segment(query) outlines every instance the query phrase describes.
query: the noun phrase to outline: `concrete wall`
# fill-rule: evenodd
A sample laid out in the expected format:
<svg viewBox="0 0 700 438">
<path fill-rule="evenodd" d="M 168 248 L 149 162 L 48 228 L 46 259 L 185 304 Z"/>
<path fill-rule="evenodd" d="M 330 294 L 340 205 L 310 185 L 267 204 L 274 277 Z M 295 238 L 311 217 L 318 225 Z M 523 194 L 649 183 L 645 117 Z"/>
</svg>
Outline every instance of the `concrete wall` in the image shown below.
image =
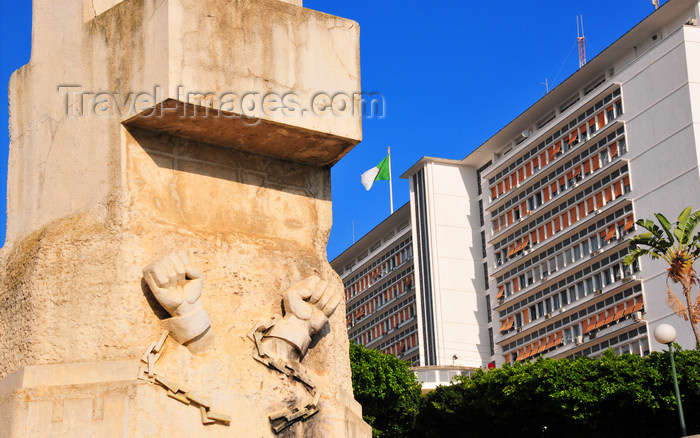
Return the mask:
<svg viewBox="0 0 700 438">
<path fill-rule="evenodd" d="M 429 239 L 435 320 L 437 355 L 437 365 L 450 365 L 480 367 L 487 363 L 490 356 L 489 348 L 481 248 L 476 171 L 468 167 L 435 163 L 427 163 L 425 169 L 430 234 Z M 453 355 L 457 356 L 453 363 Z"/>
</svg>

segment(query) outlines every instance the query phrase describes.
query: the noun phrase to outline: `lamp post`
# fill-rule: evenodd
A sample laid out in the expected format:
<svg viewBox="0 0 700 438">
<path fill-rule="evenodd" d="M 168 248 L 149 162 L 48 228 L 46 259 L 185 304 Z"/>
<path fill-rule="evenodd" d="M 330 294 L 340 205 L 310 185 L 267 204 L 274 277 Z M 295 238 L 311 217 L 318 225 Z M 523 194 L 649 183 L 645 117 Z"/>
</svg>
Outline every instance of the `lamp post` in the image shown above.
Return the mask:
<svg viewBox="0 0 700 438">
<path fill-rule="evenodd" d="M 687 435 L 683 411 L 675 366 L 673 345 L 672 344 L 676 338 L 676 331 L 674 327 L 668 324 L 659 324 L 654 331 L 654 336 L 657 341 L 662 344 L 666 344 L 669 348 L 671 368 L 673 377 L 674 386 L 678 408 L 679 419 L 683 436 Z"/>
</svg>

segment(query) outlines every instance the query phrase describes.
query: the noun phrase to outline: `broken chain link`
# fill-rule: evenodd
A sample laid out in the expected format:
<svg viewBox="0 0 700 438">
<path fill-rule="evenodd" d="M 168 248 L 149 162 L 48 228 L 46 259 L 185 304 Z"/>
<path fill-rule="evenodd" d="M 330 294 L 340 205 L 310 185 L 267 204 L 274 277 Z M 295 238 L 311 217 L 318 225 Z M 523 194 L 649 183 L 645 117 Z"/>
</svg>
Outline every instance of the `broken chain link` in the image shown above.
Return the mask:
<svg viewBox="0 0 700 438">
<path fill-rule="evenodd" d="M 169 333 L 166 329 L 162 333 L 159 339 L 151 343 L 141 359 L 144 364 L 139 367 L 138 379 L 147 381 L 163 388 L 167 390 L 167 396 L 176 400 L 186 405 L 191 405 L 199 408 L 201 417 L 202 424 L 206 425 L 210 424 L 219 423 L 229 425 L 231 421 L 231 417 L 222 413 L 211 410 L 211 398 L 194 392 L 190 390 L 184 385 L 167 380 L 164 374 L 155 373 L 155 364 L 165 350 L 164 345 Z"/>
<path fill-rule="evenodd" d="M 307 370 L 298 362 L 293 363 L 276 357 L 263 348 L 262 341 L 264 334 L 268 332 L 276 323 L 276 319 L 274 318 L 268 321 L 259 321 L 247 335 L 254 342 L 256 349 L 253 358 L 266 366 L 302 383 L 306 390 L 310 393 L 311 397 L 305 401 L 291 408 L 279 411 L 269 415 L 269 419 L 273 429 L 277 434 L 297 421 L 304 421 L 319 412 L 320 408 L 318 405 L 321 395 L 321 391 L 317 388 L 308 374 Z"/>
</svg>

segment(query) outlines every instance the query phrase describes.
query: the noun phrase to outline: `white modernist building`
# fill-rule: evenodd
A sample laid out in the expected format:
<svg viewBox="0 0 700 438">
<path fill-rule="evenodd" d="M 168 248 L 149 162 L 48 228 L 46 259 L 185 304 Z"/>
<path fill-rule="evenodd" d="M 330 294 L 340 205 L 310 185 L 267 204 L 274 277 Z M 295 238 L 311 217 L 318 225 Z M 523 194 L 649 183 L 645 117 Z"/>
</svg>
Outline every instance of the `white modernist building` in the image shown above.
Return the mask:
<svg viewBox="0 0 700 438">
<path fill-rule="evenodd" d="M 412 236 L 415 258 L 416 301 L 420 362 L 424 366 L 470 366 L 519 361 L 545 355 L 553 357 L 597 356 L 607 349 L 642 354 L 662 348 L 650 335 L 657 324 L 668 323 L 677 327 L 679 344 L 692 349 L 695 341 L 687 322 L 675 316 L 666 305 L 665 264 L 647 259 L 627 268 L 622 263 L 638 218 L 651 218 L 656 211 L 673 216 L 689 204 L 700 209 L 700 49 L 699 4 L 697 0 L 670 0 L 462 160 L 423 158 L 401 176 L 410 179 Z"/>
</svg>

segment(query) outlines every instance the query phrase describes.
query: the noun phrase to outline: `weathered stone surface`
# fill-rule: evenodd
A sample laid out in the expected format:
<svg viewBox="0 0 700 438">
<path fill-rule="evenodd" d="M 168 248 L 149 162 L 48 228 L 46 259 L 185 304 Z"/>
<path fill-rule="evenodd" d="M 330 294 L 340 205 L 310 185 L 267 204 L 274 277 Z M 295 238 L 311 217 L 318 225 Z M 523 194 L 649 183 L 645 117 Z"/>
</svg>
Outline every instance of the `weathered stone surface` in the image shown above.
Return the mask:
<svg viewBox="0 0 700 438">
<path fill-rule="evenodd" d="M 273 436 L 267 415 L 309 395 L 302 386 L 253 360 L 254 345 L 246 336 L 255 321 L 281 315 L 282 292 L 311 274 L 321 277 L 339 295 L 343 286 L 326 261 L 325 248 L 331 225 L 329 166 L 361 139 L 359 117 L 295 117 L 260 114 L 263 123 L 245 129 L 265 129 L 268 135 L 201 134 L 194 123 L 175 129 L 125 122 L 157 102 L 180 99 L 177 87 L 209 92 L 293 92 L 305 99 L 317 92 L 354 92 L 359 90 L 358 24 L 275 0 L 123 0 L 35 0 L 32 61 L 13 75 L 10 86 L 11 125 L 7 241 L 0 254 L 0 436 L 213 436 Z M 201 299 L 217 339 L 205 352 L 191 351 L 169 338 L 154 365 L 166 378 L 212 398 L 214 411 L 232 416 L 230 426 L 218 423 L 203 425 L 199 411 L 168 397 L 166 388 L 138 379 L 140 358 L 151 343 L 158 340 L 170 315 L 160 306 L 143 279 L 142 268 L 161 255 L 184 249 L 206 278 Z M 285 430 L 280 436 L 369 436 L 352 396 L 343 304 L 314 337 L 303 363 L 323 391 L 320 413 Z M 122 99 L 158 86 L 163 93 L 133 110 L 115 111 L 116 103 L 95 103 L 97 92 Z M 80 109 L 81 98 L 66 105 L 66 84 L 93 94 Z M 336 140 L 339 148 L 321 151 Z M 50 377 L 31 381 L 29 375 Z"/>
<path fill-rule="evenodd" d="M 352 95 L 360 91 L 359 28 L 357 23 L 275 0 L 214 0 L 203 2 L 180 0 L 124 0 L 84 22 L 84 7 L 91 11 L 90 0 L 34 1 L 34 32 L 31 62 L 13 74 L 9 89 L 11 146 L 8 177 L 9 185 L 19 190 L 9 190 L 7 239 L 10 243 L 41 227 L 66 216 L 106 207 L 120 192 L 126 180 L 122 121 L 147 128 L 269 156 L 321 166 L 331 165 L 361 139 L 361 119 L 357 113 L 314 110 L 314 96 Z M 219 106 L 233 114 L 244 113 L 261 119 L 234 118 L 222 119 L 206 117 L 193 123 L 188 117 L 175 124 L 167 111 L 159 124 L 150 119 L 132 119 L 157 104 L 175 101 L 202 106 Z M 273 110 L 281 104 L 263 105 L 267 94 L 295 96 L 297 111 Z M 242 104 L 256 103 L 249 112 Z"/>
</svg>

